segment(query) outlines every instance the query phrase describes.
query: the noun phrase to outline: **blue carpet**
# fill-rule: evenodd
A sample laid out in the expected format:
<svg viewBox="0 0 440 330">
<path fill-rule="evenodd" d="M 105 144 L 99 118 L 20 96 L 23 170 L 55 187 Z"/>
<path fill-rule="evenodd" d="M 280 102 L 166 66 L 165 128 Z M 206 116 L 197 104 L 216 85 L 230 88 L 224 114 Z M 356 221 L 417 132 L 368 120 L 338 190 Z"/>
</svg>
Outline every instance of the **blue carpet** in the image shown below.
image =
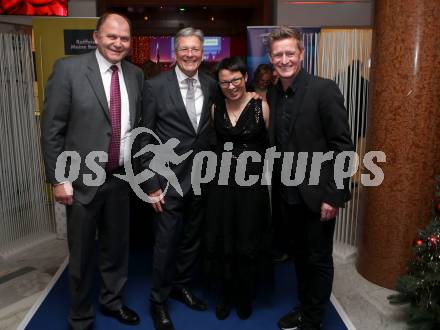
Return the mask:
<svg viewBox="0 0 440 330">
<path fill-rule="evenodd" d="M 274 330 L 279 329 L 276 325 L 278 319 L 297 304 L 295 290 L 294 270 L 291 262 L 276 266 L 275 273 L 275 284 L 273 291 L 260 288 L 251 318 L 245 321 L 239 319 L 233 311 L 228 319 L 223 321 L 218 321 L 214 316 L 215 298 L 201 289 L 195 291 L 209 303 L 209 310 L 205 312 L 192 311 L 180 303 L 172 300 L 167 304 L 176 330 L 218 330 L 222 329 L 233 330 Z M 126 326 L 97 312 L 95 324 L 95 330 L 122 329 L 153 329 L 152 321 L 148 311 L 148 297 L 151 280 L 151 252 L 146 250 L 142 251 L 136 249 L 130 255 L 129 280 L 123 296 L 127 305 L 138 312 L 141 318 L 141 323 L 137 326 Z M 68 291 L 67 268 L 55 285 L 26 328 L 30 330 L 61 330 L 68 329 L 67 317 L 68 313 Z M 339 330 L 346 329 L 345 325 L 332 305 L 328 304 L 324 326 L 324 330 Z M 97 289 L 93 296 L 97 299 Z"/>
</svg>

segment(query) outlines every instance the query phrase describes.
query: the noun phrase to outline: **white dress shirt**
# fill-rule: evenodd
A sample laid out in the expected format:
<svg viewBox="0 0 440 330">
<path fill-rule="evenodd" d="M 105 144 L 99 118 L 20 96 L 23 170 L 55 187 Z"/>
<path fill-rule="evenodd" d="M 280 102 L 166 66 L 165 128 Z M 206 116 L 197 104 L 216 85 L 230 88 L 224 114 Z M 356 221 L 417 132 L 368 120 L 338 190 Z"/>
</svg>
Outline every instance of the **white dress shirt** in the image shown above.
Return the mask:
<svg viewBox="0 0 440 330">
<path fill-rule="evenodd" d="M 183 73 L 176 64 L 175 69 L 179 86 L 183 101 L 186 108 L 186 97 L 188 89 L 188 84 L 186 80 L 187 78 L 191 78 L 195 80 L 194 84 L 195 92 L 195 106 L 196 112 L 197 124 L 199 124 L 202 111 L 204 98 L 203 93 L 201 88 L 201 84 L 198 75 L 198 71 L 194 76 L 190 77 Z"/>
<path fill-rule="evenodd" d="M 121 97 L 121 131 L 120 152 L 119 165 L 122 166 L 124 162 L 124 157 L 129 157 L 130 153 L 127 149 L 129 144 L 128 142 L 130 137 L 130 123 L 129 100 L 124 78 L 121 63 L 114 64 L 118 67 L 119 82 Z M 106 96 L 109 108 L 110 106 L 110 89 L 112 73 L 111 67 L 113 64 L 106 60 L 97 49 L 96 51 L 96 55 Z"/>
</svg>

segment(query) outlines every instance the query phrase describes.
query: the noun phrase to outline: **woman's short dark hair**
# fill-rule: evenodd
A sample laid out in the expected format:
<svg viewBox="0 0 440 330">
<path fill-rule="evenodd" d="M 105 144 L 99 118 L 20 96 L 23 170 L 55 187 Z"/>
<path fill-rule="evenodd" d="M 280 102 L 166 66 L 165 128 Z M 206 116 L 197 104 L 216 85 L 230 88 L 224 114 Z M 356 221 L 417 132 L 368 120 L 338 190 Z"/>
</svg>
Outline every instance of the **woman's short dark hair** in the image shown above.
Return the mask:
<svg viewBox="0 0 440 330">
<path fill-rule="evenodd" d="M 247 70 L 246 65 L 244 61 L 241 57 L 237 56 L 233 56 L 235 57 L 231 57 L 223 59 L 222 61 L 218 63 L 216 70 L 216 78 L 218 81 L 218 75 L 221 69 L 222 70 L 226 70 L 234 72 L 239 71 L 244 77 L 247 73 Z"/>
</svg>

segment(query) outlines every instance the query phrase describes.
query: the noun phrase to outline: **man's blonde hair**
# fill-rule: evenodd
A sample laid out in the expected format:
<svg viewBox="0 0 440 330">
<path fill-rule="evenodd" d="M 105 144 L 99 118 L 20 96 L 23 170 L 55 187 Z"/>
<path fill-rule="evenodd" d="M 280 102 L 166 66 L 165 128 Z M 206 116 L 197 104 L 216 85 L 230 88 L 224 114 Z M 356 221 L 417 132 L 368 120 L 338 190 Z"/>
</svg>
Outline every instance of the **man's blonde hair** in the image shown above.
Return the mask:
<svg viewBox="0 0 440 330">
<path fill-rule="evenodd" d="M 304 49 L 303 40 L 301 32 L 298 29 L 287 26 L 279 26 L 274 29 L 268 34 L 266 39 L 266 43 L 269 53 L 271 52 L 272 48 L 272 44 L 276 41 L 287 39 L 291 38 L 297 40 L 298 47 L 302 52 Z"/>
</svg>

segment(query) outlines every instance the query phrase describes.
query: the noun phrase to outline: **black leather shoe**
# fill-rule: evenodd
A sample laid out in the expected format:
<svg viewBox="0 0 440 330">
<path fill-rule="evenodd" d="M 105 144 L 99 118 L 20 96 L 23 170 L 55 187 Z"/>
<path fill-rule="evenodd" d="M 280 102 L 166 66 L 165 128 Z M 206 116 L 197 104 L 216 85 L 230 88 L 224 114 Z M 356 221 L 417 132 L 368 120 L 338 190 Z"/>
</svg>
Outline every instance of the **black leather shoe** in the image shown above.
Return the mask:
<svg viewBox="0 0 440 330">
<path fill-rule="evenodd" d="M 224 302 L 219 302 L 216 307 L 216 312 L 215 312 L 217 320 L 225 320 L 230 314 L 231 308 L 231 304 Z"/>
<path fill-rule="evenodd" d="M 92 330 L 94 329 L 94 325 L 92 323 L 91 325 L 84 327 L 86 328 L 82 327 L 80 329 L 83 330 Z M 67 328 L 70 330 L 74 330 L 79 329 L 77 328 L 70 326 Z"/>
<path fill-rule="evenodd" d="M 252 312 L 252 304 L 248 302 L 249 303 L 242 303 L 237 305 L 237 314 L 240 319 L 245 320 L 249 318 L 251 316 Z"/>
<path fill-rule="evenodd" d="M 280 319 L 278 323 L 278 327 L 283 330 L 291 329 L 294 330 L 300 329 L 300 328 L 302 324 L 302 317 L 301 312 L 299 308 L 296 308 L 289 312 Z"/>
<path fill-rule="evenodd" d="M 187 288 L 183 287 L 174 287 L 171 292 L 170 294 L 170 298 L 177 300 L 183 303 L 193 310 L 201 311 L 205 311 L 207 308 L 207 304 L 202 301 L 190 292 Z"/>
<path fill-rule="evenodd" d="M 130 309 L 126 306 L 122 306 L 120 309 L 116 310 L 110 310 L 103 306 L 101 306 L 101 310 L 102 314 L 116 319 L 120 322 L 127 325 L 135 325 L 139 324 L 140 320 L 139 315 L 138 317 L 137 313 Z"/>
<path fill-rule="evenodd" d="M 296 330 L 321 330 L 322 328 L 321 324 L 320 326 L 314 326 L 302 325 L 298 327 L 297 326 Z"/>
<path fill-rule="evenodd" d="M 150 307 L 150 311 L 152 319 L 153 319 L 154 327 L 157 330 L 174 330 L 174 327 L 170 317 L 167 310 L 165 306 L 161 304 L 154 304 L 152 303 Z"/>
</svg>

